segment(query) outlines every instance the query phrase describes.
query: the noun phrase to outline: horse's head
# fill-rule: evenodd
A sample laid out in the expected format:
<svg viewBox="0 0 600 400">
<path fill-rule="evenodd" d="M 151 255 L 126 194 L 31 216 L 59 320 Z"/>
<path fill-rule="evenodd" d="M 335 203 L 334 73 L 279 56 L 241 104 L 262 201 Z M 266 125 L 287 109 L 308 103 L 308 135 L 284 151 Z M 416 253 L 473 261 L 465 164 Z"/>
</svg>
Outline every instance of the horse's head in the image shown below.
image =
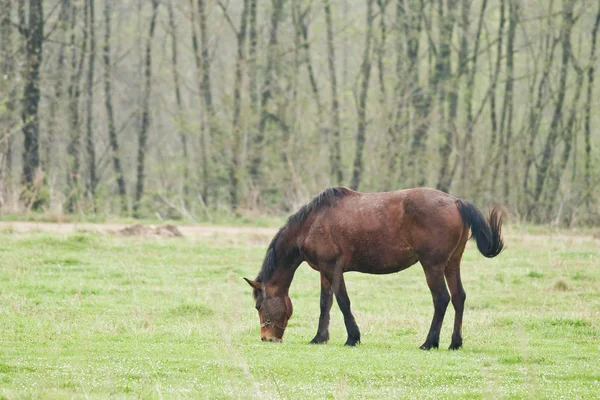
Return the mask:
<svg viewBox="0 0 600 400">
<path fill-rule="evenodd" d="M 253 296 L 256 302 L 255 306 L 259 315 L 261 330 L 261 340 L 266 341 L 279 342 L 283 341 L 283 335 L 289 319 L 291 318 L 293 310 L 291 300 L 287 294 L 278 293 L 277 288 L 263 283 L 244 278 L 253 289 Z"/>
</svg>

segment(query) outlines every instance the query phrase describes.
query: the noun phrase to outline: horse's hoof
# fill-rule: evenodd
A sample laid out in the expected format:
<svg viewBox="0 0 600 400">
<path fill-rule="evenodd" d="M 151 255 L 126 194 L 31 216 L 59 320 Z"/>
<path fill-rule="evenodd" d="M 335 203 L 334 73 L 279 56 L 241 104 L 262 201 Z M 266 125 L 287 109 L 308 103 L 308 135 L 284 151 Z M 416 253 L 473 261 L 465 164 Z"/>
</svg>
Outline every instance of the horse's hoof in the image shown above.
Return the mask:
<svg viewBox="0 0 600 400">
<path fill-rule="evenodd" d="M 462 347 L 462 343 L 453 343 L 449 346 L 449 350 L 458 350 Z"/>
<path fill-rule="evenodd" d="M 433 344 L 425 343 L 419 347 L 422 350 L 429 350 L 433 348 L 433 349 L 437 349 L 439 347 L 438 344 Z"/>
<path fill-rule="evenodd" d="M 355 346 L 360 343 L 360 338 L 357 339 L 353 338 L 348 338 L 348 339 L 345 344 L 345 346 Z"/>
<path fill-rule="evenodd" d="M 329 338 L 327 337 L 322 337 L 317 335 L 308 343 L 311 344 L 324 344 L 328 342 Z"/>
</svg>

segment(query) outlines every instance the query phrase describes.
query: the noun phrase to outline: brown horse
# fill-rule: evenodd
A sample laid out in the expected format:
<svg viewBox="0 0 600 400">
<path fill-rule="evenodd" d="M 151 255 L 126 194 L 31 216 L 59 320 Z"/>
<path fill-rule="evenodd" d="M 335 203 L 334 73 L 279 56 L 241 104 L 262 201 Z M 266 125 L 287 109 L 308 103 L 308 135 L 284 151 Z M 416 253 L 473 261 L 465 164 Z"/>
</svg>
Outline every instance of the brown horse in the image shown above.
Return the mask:
<svg viewBox="0 0 600 400">
<path fill-rule="evenodd" d="M 361 193 L 340 186 L 325 190 L 289 218 L 270 243 L 261 269 L 255 281 L 245 279 L 252 286 L 261 325 L 261 337 L 263 341 L 281 341 L 292 312 L 292 305 L 288 291 L 296 269 L 304 261 L 321 274 L 321 311 L 317 333 L 310 343 L 323 343 L 329 340 L 330 311 L 334 294 L 343 314 L 348 336 L 346 345 L 355 346 L 360 340 L 360 333 L 352 312 L 343 277 L 343 272 L 356 271 L 371 274 L 388 274 L 403 270 L 420 261 L 433 297 L 434 314 L 429 333 L 421 349 L 437 348 L 443 320 L 450 298 L 455 310 L 454 327 L 450 349 L 459 349 L 462 345 L 462 319 L 466 295 L 460 279 L 460 261 L 471 230 L 480 252 L 488 258 L 497 256 L 503 249 L 501 230 L 503 214 L 494 207 L 487 220 L 473 204 L 429 187 L 378 193 Z M 446 281 L 450 290 L 451 298 L 446 288 Z"/>
</svg>

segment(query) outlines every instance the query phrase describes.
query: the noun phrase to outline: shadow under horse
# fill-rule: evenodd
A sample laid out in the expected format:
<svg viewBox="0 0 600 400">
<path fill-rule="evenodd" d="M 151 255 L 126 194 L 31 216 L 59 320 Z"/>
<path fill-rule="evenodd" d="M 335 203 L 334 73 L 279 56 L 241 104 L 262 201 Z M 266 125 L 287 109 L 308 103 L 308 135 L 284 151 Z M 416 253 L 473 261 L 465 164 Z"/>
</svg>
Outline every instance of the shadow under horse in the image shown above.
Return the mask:
<svg viewBox="0 0 600 400">
<path fill-rule="evenodd" d="M 501 227 L 504 214 L 494 207 L 487 218 L 471 203 L 434 189 L 420 188 L 378 193 L 360 193 L 344 187 L 333 187 L 325 190 L 291 216 L 270 242 L 261 270 L 255 280 L 244 279 L 252 286 L 260 321 L 262 341 L 282 341 L 285 329 L 293 311 L 288 291 L 296 270 L 304 260 L 321 275 L 320 315 L 317 333 L 310 343 L 323 343 L 329 340 L 330 311 L 334 296 L 343 315 L 348 337 L 345 344 L 352 346 L 360 342 L 360 331 L 353 315 L 343 276 L 344 272 L 355 271 L 371 274 L 388 274 L 403 270 L 420 261 L 433 298 L 434 314 L 428 335 L 420 349 L 438 348 L 441 327 L 448 304 L 451 300 L 455 310 L 455 318 L 450 350 L 462 347 L 462 320 L 466 295 L 460 278 L 460 262 L 471 231 L 480 252 L 487 258 L 496 257 L 503 249 Z"/>
</svg>

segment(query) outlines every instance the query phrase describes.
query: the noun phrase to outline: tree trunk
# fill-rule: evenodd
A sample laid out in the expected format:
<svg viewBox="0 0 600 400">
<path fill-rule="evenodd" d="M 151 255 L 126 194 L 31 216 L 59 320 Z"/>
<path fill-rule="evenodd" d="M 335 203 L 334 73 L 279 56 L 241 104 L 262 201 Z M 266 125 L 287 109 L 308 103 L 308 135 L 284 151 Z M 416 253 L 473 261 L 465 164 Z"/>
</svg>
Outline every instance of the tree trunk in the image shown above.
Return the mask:
<svg viewBox="0 0 600 400">
<path fill-rule="evenodd" d="M 570 38 L 573 25 L 573 7 L 572 0 L 568 0 L 563 8 L 562 17 L 562 24 L 560 34 L 560 38 L 562 46 L 561 68 L 560 70 L 558 92 L 551 123 L 536 178 L 536 184 L 534 194 L 534 201 L 537 205 L 541 198 L 552 160 L 553 155 L 556 142 L 559 132 L 559 126 L 563 116 L 563 108 L 566 91 L 566 87 L 568 71 L 568 66 L 571 55 L 571 49 Z M 538 221 L 542 219 L 542 216 L 536 215 Z"/>
<path fill-rule="evenodd" d="M 519 7 L 515 0 L 509 0 L 509 21 L 507 42 L 506 65 L 506 77 L 504 97 L 504 101 L 502 111 L 500 132 L 502 136 L 503 148 L 504 176 L 503 195 L 504 203 L 508 205 L 509 201 L 510 186 L 509 183 L 510 173 L 509 160 L 512 136 L 513 120 L 513 93 L 514 71 L 514 44 L 516 28 L 518 21 Z"/>
<path fill-rule="evenodd" d="M 214 111 L 211 87 L 210 72 L 210 63 L 208 43 L 206 5 L 205 0 L 198 0 L 199 21 L 200 33 L 201 58 L 202 72 L 201 88 L 205 106 L 209 115 L 209 122 L 214 116 Z"/>
<path fill-rule="evenodd" d="M 211 85 L 210 62 L 207 27 L 207 13 L 205 0 L 198 0 L 200 34 L 201 66 L 202 73 L 201 88 L 201 95 L 203 95 L 208 125 L 208 129 L 203 130 L 203 166 L 204 181 L 203 196 L 207 203 L 209 196 L 209 176 L 208 172 L 210 167 L 208 143 L 211 141 L 210 138 L 222 134 L 218 131 L 214 109 Z"/>
<path fill-rule="evenodd" d="M 555 52 L 559 42 L 552 31 L 548 29 L 546 34 L 544 46 L 544 62 L 540 79 L 537 85 L 537 91 L 535 90 L 537 78 L 535 76 L 529 90 L 532 104 L 529 107 L 528 114 L 528 124 L 529 138 L 527 144 L 524 148 L 525 166 L 523 176 L 523 185 L 524 198 L 523 213 L 526 218 L 531 217 L 535 203 L 533 196 L 533 192 L 530 187 L 530 171 L 534 163 L 537 156 L 534 146 L 537 136 L 540 130 L 544 106 L 547 100 L 549 90 L 550 80 Z M 552 22 L 552 3 L 551 1 L 549 11 L 548 22 L 549 26 Z M 533 92 L 538 92 L 535 96 Z"/>
<path fill-rule="evenodd" d="M 257 52 L 258 43 L 257 22 L 257 0 L 250 0 L 249 7 L 250 7 L 248 16 L 249 22 L 248 31 L 249 29 L 249 41 L 247 63 L 248 86 L 250 107 L 249 108 L 249 116 L 246 130 L 247 132 L 244 139 L 245 143 L 246 153 L 253 151 L 252 145 L 252 141 L 248 141 L 249 137 L 252 140 L 257 137 L 258 133 L 259 117 L 259 103 L 260 99 L 259 90 Z"/>
<path fill-rule="evenodd" d="M 0 9 L 5 10 L 0 17 L 0 94 L 0 102 L 4 104 L 4 109 L 0 111 L 0 208 L 3 203 L 3 197 L 6 193 L 6 184 L 10 181 L 11 169 L 10 157 L 13 129 L 16 121 L 13 115 L 16 104 L 16 87 L 9 86 L 13 84 L 15 75 L 13 37 L 12 33 L 13 29 L 11 19 L 12 5 L 11 0 L 0 0 Z"/>
<path fill-rule="evenodd" d="M 58 52 L 57 63 L 53 77 L 54 81 L 54 94 L 50 99 L 49 109 L 50 113 L 45 141 L 42 137 L 42 146 L 44 150 L 44 156 L 41 162 L 45 173 L 49 176 L 53 175 L 52 157 L 55 151 L 55 146 L 59 140 L 59 132 L 56 128 L 60 120 L 61 111 L 64 111 L 62 106 L 65 74 L 65 54 L 67 43 L 69 27 L 69 11 L 72 6 L 69 0 L 64 0 L 61 4 L 59 19 L 59 32 L 61 36 L 58 40 L 61 41 Z"/>
<path fill-rule="evenodd" d="M 23 102 L 22 115 L 24 139 L 23 160 L 23 181 L 27 192 L 34 190 L 36 172 L 40 165 L 39 154 L 39 120 L 38 109 L 41 96 L 40 89 L 40 69 L 42 62 L 44 34 L 43 0 L 29 0 L 29 18 L 26 30 L 26 71 L 25 86 L 23 96 Z M 26 194 L 27 201 L 34 201 L 30 192 Z"/>
<path fill-rule="evenodd" d="M 176 125 L 181 143 L 182 147 L 183 165 L 183 201 L 186 208 L 189 208 L 189 163 L 187 139 L 187 130 L 184 125 L 183 106 L 179 79 L 178 64 L 177 32 L 172 4 L 174 0 L 170 0 L 168 4 L 169 22 L 171 41 L 172 64 L 174 89 L 177 108 Z"/>
<path fill-rule="evenodd" d="M 556 167 L 552 169 L 548 179 L 548 190 L 546 190 L 547 204 L 546 218 L 550 220 L 550 218 L 554 218 L 553 211 L 556 205 L 554 199 L 559 191 L 560 180 L 566 169 L 567 164 L 572 152 L 573 144 L 575 136 L 574 127 L 576 120 L 576 113 L 581 95 L 584 78 L 584 73 L 583 68 L 579 67 L 573 60 L 574 67 L 576 71 L 576 82 L 574 94 L 568 119 L 561 136 L 564 141 L 563 151 Z M 556 219 L 554 222 L 558 223 L 560 220 Z"/>
<path fill-rule="evenodd" d="M 146 49 L 144 81 L 144 89 L 142 101 L 142 108 L 141 127 L 138 138 L 137 171 L 137 177 L 135 199 L 133 207 L 134 217 L 140 218 L 140 202 L 144 192 L 145 166 L 145 157 L 147 149 L 147 145 L 148 129 L 150 124 L 149 107 L 149 100 L 151 95 L 152 75 L 152 43 L 155 29 L 159 0 L 152 0 L 152 14 L 148 36 L 146 44 Z"/>
<path fill-rule="evenodd" d="M 498 36 L 496 47 L 496 56 L 494 73 L 491 78 L 492 82 L 490 88 L 490 108 L 491 130 L 491 140 L 490 149 L 494 152 L 499 134 L 497 114 L 496 99 L 496 89 L 500 73 L 502 57 L 503 33 L 505 21 L 505 0 L 500 0 L 500 20 L 498 30 Z M 495 162 L 491 167 L 493 171 L 489 190 L 490 194 L 494 195 L 496 187 L 497 175 L 499 167 L 499 163 Z"/>
<path fill-rule="evenodd" d="M 378 80 L 380 91 L 380 95 L 379 102 L 381 107 L 384 108 L 386 103 L 387 95 L 385 80 L 385 71 L 384 62 L 387 33 L 387 27 L 385 19 L 387 3 L 382 0 L 377 0 L 377 4 L 379 9 L 379 21 L 380 35 L 379 42 L 376 49 L 377 58 Z"/>
<path fill-rule="evenodd" d="M 323 4 L 325 11 L 325 20 L 327 24 L 327 48 L 329 71 L 329 77 L 331 92 L 331 132 L 332 134 L 330 163 L 331 167 L 331 172 L 337 184 L 341 185 L 344 179 L 344 174 L 342 168 L 342 146 L 340 138 L 340 109 L 337 85 L 337 75 L 335 65 L 335 48 L 333 44 L 333 24 L 331 14 L 331 7 L 328 0 L 323 0 Z"/>
<path fill-rule="evenodd" d="M 585 184 L 587 189 L 584 199 L 588 208 L 590 207 L 592 191 L 591 166 L 591 156 L 592 152 L 591 137 L 591 129 L 590 125 L 591 115 L 592 95 L 594 83 L 594 79 L 596 58 L 596 52 L 597 36 L 600 24 L 600 1 L 598 4 L 598 9 L 592 33 L 592 41 L 590 53 L 589 66 L 587 72 L 587 76 L 588 80 L 584 110 L 585 147 Z"/>
<path fill-rule="evenodd" d="M 197 82 L 200 95 L 204 104 L 204 108 L 201 107 L 200 116 L 200 142 L 202 158 L 202 184 L 201 195 L 204 202 L 208 203 L 209 177 L 209 170 L 211 163 L 209 159 L 208 145 L 209 141 L 208 138 L 209 134 L 205 122 L 205 115 L 209 120 L 212 107 L 212 96 L 209 89 L 207 96 L 204 92 L 206 85 L 204 81 L 206 75 L 209 71 L 208 49 L 200 48 L 196 27 L 195 20 L 202 20 L 201 25 L 205 27 L 206 23 L 205 5 L 203 1 L 199 0 L 198 7 L 203 9 L 197 13 L 205 15 L 202 17 L 201 15 L 196 18 L 196 14 L 193 10 L 193 17 L 190 19 L 191 23 L 192 47 L 193 47 L 194 57 L 197 73 Z M 190 6 L 194 11 L 194 5 L 193 0 L 190 0 Z M 210 88 L 210 79 L 208 83 Z"/>
<path fill-rule="evenodd" d="M 243 81 L 243 72 L 246 59 L 245 52 L 245 46 L 247 33 L 248 12 L 249 0 L 244 0 L 239 30 L 236 34 L 237 40 L 237 57 L 235 67 L 235 71 L 233 101 L 234 101 L 232 126 L 233 132 L 233 143 L 232 156 L 230 168 L 230 196 L 231 206 L 233 210 L 237 210 L 239 203 L 238 189 L 240 178 L 240 159 L 242 151 L 242 140 L 240 120 L 241 105 L 242 101 L 241 97 L 241 93 Z"/>
<path fill-rule="evenodd" d="M 405 37 L 407 38 L 406 56 L 409 61 L 408 70 L 409 72 L 408 83 L 410 90 L 410 100 L 415 112 L 414 113 L 411 143 L 410 148 L 410 155 L 408 159 L 408 169 L 412 176 L 412 180 L 411 185 L 424 186 L 427 180 L 426 171 L 426 138 L 429 126 L 429 118 L 431 103 L 431 98 L 430 87 L 421 87 L 419 82 L 420 78 L 419 53 L 419 40 L 421 33 L 423 16 L 425 5 L 424 0 L 412 0 L 408 2 L 409 6 L 405 13 L 406 14 L 404 26 Z"/>
<path fill-rule="evenodd" d="M 89 177 L 87 181 L 87 188 L 88 194 L 93 205 L 94 212 L 96 212 L 95 197 L 95 192 L 97 184 L 96 161 L 96 156 L 94 144 L 93 127 L 93 104 L 94 82 L 94 71 L 96 50 L 95 31 L 95 17 L 94 4 L 95 0 L 88 0 L 88 24 L 90 43 L 90 48 L 88 62 L 87 91 L 87 119 L 86 123 L 88 164 L 88 171 Z"/>
<path fill-rule="evenodd" d="M 104 68 L 104 82 L 105 106 L 107 117 L 109 141 L 112 152 L 113 167 L 118 186 L 119 195 L 121 200 L 121 213 L 126 215 L 128 210 L 125 179 L 121 163 L 121 159 L 117 134 L 114 119 L 114 114 L 112 102 L 112 80 L 111 71 L 112 67 L 110 58 L 111 54 L 110 42 L 111 38 L 111 16 L 110 1 L 105 1 L 104 6 L 105 28 L 105 33 L 103 50 Z"/>
<path fill-rule="evenodd" d="M 79 60 L 77 58 L 76 34 L 77 6 L 72 3 L 71 12 L 71 36 L 70 43 L 72 48 L 71 61 L 72 73 L 68 92 L 69 96 L 69 142 L 67 148 L 67 153 L 69 161 L 68 168 L 67 180 L 69 191 L 67 198 L 67 209 L 70 213 L 75 211 L 75 206 L 79 204 L 80 195 L 81 149 L 81 134 L 79 102 L 81 91 L 80 83 L 82 75 L 87 47 L 87 41 L 88 37 L 86 28 L 84 29 L 80 51 Z M 88 3 L 85 1 L 83 17 L 85 21 L 87 13 Z"/>
<path fill-rule="evenodd" d="M 264 82 L 262 88 L 260 103 L 261 113 L 258 130 L 253 142 L 252 156 L 250 161 L 249 174 L 253 183 L 258 184 L 260 177 L 260 165 L 263 157 L 262 150 L 266 126 L 269 119 L 268 104 L 273 94 L 273 85 L 275 81 L 274 71 L 276 54 L 278 43 L 278 29 L 281 18 L 284 0 L 272 0 L 273 4 L 273 10 L 271 15 L 269 41 L 267 49 L 267 64 L 265 69 Z"/>
<path fill-rule="evenodd" d="M 256 113 L 258 108 L 258 84 L 256 51 L 258 43 L 257 26 L 257 0 L 249 0 L 249 38 L 248 61 L 249 90 L 250 92 L 250 101 L 253 113 Z"/>
<path fill-rule="evenodd" d="M 298 6 L 296 14 L 298 14 L 295 24 L 298 31 L 299 41 L 301 42 L 300 46 L 304 51 L 304 55 L 303 59 L 306 64 L 310 85 L 313 94 L 317 109 L 318 129 L 322 129 L 325 142 L 329 142 L 329 133 L 324 127 L 323 107 L 320 93 L 311 59 L 311 49 L 308 34 L 308 26 L 305 19 L 310 10 L 310 7 L 302 13 Z M 294 7 L 296 7 L 298 3 L 294 3 Z"/>
<path fill-rule="evenodd" d="M 472 54 L 471 67 L 468 74 L 465 97 L 466 121 L 465 137 L 463 147 L 463 154 L 461 162 L 461 175 L 460 179 L 462 188 L 461 195 L 466 198 L 469 198 L 467 189 L 469 172 L 468 166 L 474 163 L 473 156 L 473 129 L 474 125 L 473 106 L 473 102 L 476 73 L 478 70 L 477 63 L 478 61 L 479 47 L 485 12 L 487 7 L 487 0 L 483 0 L 480 12 L 473 50 Z M 466 36 L 462 38 L 467 39 Z"/>
<path fill-rule="evenodd" d="M 351 189 L 357 190 L 360 184 L 363 171 L 363 152 L 366 139 L 366 106 L 371 68 L 371 46 L 373 27 L 373 0 L 367 0 L 367 27 L 363 57 L 361 68 L 361 76 L 362 80 L 358 102 L 357 117 L 358 121 L 355 158 L 352 177 Z"/>
<path fill-rule="evenodd" d="M 403 0 L 396 0 L 396 20 L 391 29 L 392 33 L 396 37 L 395 46 L 396 53 L 395 72 L 396 81 L 393 92 L 392 106 L 389 110 L 388 115 L 388 119 L 389 123 L 387 128 L 389 157 L 387 165 L 389 175 L 385 185 L 385 190 L 394 190 L 397 186 L 397 181 L 399 177 L 405 178 L 402 167 L 401 146 L 401 131 L 407 129 L 409 118 L 408 105 L 405 99 L 406 95 L 406 77 L 408 73 L 407 64 L 404 55 L 407 44 L 407 40 L 402 34 L 402 27 L 405 22 L 406 14 L 406 7 Z M 379 1 L 380 5 L 380 12 L 383 3 Z"/>
<path fill-rule="evenodd" d="M 434 79 L 434 87 L 438 88 L 440 119 L 443 133 L 442 138 L 442 144 L 439 149 L 440 159 L 440 168 L 437 189 L 445 192 L 449 192 L 455 169 L 450 167 L 450 158 L 456 129 L 455 125 L 458 107 L 458 81 L 462 78 L 466 65 L 467 50 L 465 41 L 461 41 L 461 47 L 459 51 L 458 70 L 455 77 L 451 77 L 451 46 L 456 16 L 456 0 L 448 0 L 446 12 L 444 16 L 443 0 L 439 0 L 438 7 L 438 14 L 442 25 L 441 30 Z M 467 6 L 463 6 L 463 15 L 466 11 L 465 19 L 468 23 L 468 11 Z M 448 104 L 448 114 L 446 117 L 445 104 L 446 100 Z M 465 32 L 469 26 L 464 26 Z"/>
<path fill-rule="evenodd" d="M 386 10 L 388 3 L 382 0 L 377 0 L 377 4 L 379 9 L 379 40 L 376 47 L 377 63 L 379 89 L 379 106 L 381 111 L 384 128 L 390 138 L 394 138 L 395 134 L 393 132 L 395 125 L 393 106 L 389 106 L 385 69 L 386 45 L 388 32 L 388 28 L 386 22 Z M 383 175 L 378 183 L 378 190 L 392 190 L 392 183 L 396 180 L 392 178 L 396 171 L 395 161 L 398 150 L 397 146 L 388 145 L 388 150 L 381 155 L 387 158 L 387 165 L 391 167 L 387 174 Z"/>
<path fill-rule="evenodd" d="M 331 124 L 332 136 L 330 161 L 331 171 L 336 184 L 342 184 L 343 180 L 343 174 L 341 154 L 341 147 L 340 132 L 341 128 L 339 108 L 339 101 L 337 83 L 336 63 L 333 30 L 332 14 L 329 0 L 323 0 L 327 29 L 327 40 L 328 62 L 330 83 L 331 95 Z"/>
</svg>

